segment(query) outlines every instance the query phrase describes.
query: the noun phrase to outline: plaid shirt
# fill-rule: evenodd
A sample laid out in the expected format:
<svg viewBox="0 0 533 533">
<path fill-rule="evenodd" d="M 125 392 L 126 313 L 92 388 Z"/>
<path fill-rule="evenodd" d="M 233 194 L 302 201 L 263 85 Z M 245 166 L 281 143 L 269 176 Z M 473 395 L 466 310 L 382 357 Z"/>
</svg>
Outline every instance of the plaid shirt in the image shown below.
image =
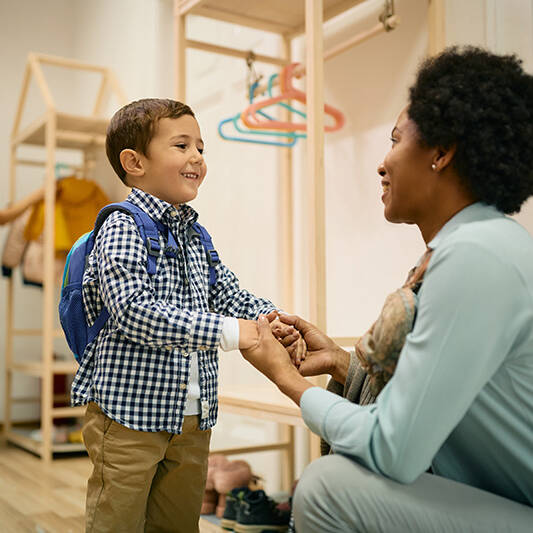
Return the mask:
<svg viewBox="0 0 533 533">
<path fill-rule="evenodd" d="M 153 277 L 147 274 L 147 251 L 133 218 L 126 213 L 114 212 L 107 218 L 98 234 L 94 248 L 89 257 L 83 280 L 83 301 L 89 325 L 96 319 L 104 304 L 112 316 L 87 350 L 73 382 L 71 396 L 73 405 L 82 405 L 94 400 L 109 417 L 133 430 L 181 433 L 190 371 L 191 354 L 196 351 L 202 411 L 200 428 L 205 430 L 213 426 L 217 420 L 218 351 L 224 316 L 256 319 L 260 313 L 267 313 L 276 308 L 270 301 L 258 298 L 241 288 L 235 275 L 221 263 L 216 264 L 216 283 L 209 288 L 209 273 L 205 250 L 198 238 L 187 240 L 187 231 L 199 216 L 190 206 L 182 205 L 179 209 L 138 189 L 133 189 L 128 200 L 159 220 L 173 232 L 180 250 L 177 258 L 166 256 L 162 250 L 157 261 L 157 272 Z"/>
</svg>

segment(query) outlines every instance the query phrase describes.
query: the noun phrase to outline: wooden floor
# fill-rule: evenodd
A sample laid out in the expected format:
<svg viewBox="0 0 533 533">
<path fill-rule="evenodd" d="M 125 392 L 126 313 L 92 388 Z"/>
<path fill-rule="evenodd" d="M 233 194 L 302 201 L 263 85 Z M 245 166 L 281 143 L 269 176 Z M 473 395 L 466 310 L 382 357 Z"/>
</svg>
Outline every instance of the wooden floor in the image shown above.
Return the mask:
<svg viewBox="0 0 533 533">
<path fill-rule="evenodd" d="M 83 455 L 56 459 L 49 465 L 30 453 L 13 446 L 0 443 L 0 533 L 80 533 L 84 531 L 84 512 L 86 483 L 91 471 L 91 465 L 87 456 Z M 201 533 L 221 531 L 218 527 L 201 520 L 200 529 Z"/>
</svg>

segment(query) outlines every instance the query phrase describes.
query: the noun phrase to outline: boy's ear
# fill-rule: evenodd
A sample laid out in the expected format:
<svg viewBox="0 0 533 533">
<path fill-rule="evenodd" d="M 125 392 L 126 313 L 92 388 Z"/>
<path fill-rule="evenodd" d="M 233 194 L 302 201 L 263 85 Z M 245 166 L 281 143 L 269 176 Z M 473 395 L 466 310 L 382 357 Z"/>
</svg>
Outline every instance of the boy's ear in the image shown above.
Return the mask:
<svg viewBox="0 0 533 533">
<path fill-rule="evenodd" d="M 131 149 L 125 149 L 121 151 L 119 158 L 122 166 L 128 175 L 140 177 L 144 175 L 145 171 L 141 159 L 136 151 Z"/>
</svg>

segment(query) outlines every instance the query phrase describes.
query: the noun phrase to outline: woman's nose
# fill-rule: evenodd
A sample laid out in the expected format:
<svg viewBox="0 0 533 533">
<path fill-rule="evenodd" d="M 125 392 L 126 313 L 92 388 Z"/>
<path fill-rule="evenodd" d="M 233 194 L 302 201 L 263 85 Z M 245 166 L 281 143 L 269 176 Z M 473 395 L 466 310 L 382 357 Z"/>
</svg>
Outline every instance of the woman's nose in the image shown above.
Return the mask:
<svg viewBox="0 0 533 533">
<path fill-rule="evenodd" d="M 378 167 L 377 170 L 378 174 L 382 177 L 384 177 L 386 174 L 385 168 L 382 162 Z"/>
</svg>

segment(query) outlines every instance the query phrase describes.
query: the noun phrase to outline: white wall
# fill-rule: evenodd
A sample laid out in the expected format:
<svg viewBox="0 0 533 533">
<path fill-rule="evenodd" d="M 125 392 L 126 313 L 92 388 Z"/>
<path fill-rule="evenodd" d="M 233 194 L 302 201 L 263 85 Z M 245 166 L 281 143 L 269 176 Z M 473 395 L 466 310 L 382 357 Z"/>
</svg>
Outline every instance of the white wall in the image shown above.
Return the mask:
<svg viewBox="0 0 533 533">
<path fill-rule="evenodd" d="M 401 20 L 400 26 L 334 58 L 325 64 L 325 99 L 346 114 L 346 126 L 339 132 L 326 135 L 325 165 L 326 171 L 328 333 L 339 337 L 362 333 L 376 318 L 386 294 L 403 282 L 406 273 L 425 248 L 416 228 L 389 224 L 383 219 L 377 166 L 389 147 L 389 135 L 397 115 L 406 102 L 407 90 L 427 47 L 426 0 L 397 0 L 395 4 Z M 8 142 L 27 52 L 31 50 L 64 56 L 112 67 L 130 100 L 149 96 L 164 97 L 173 96 L 172 0 L 64 0 L 0 2 L 0 46 L 3 70 L 0 106 L 4 120 L 0 123 L 0 167 L 5 178 L 0 179 L 0 204 L 7 202 Z M 216 131 L 218 121 L 245 107 L 245 61 L 190 50 L 187 54 L 188 68 L 187 100 L 197 115 L 206 144 L 208 176 L 194 205 L 209 229 L 222 258 L 240 277 L 242 285 L 279 303 L 281 297 L 278 253 L 277 152 L 275 148 L 222 141 Z M 446 26 L 448 42 L 470 42 L 487 45 L 498 51 L 517 51 L 532 70 L 532 0 L 477 0 L 468 3 L 448 0 Z M 295 311 L 305 316 L 307 312 L 308 273 L 304 243 L 306 191 L 305 141 L 295 148 Z M 191 38 L 275 55 L 279 41 L 273 35 L 191 16 L 188 31 Z M 239 446 L 276 438 L 275 425 L 225 414 L 213 433 L 213 446 Z M 325 25 L 325 49 L 376 23 L 382 0 L 370 0 Z M 71 85 L 59 76 L 54 79 L 59 102 L 71 108 L 86 105 L 93 96 L 94 84 L 81 78 Z M 261 383 L 263 379 L 235 353 L 221 355 L 221 383 Z M 17 321 L 28 326 L 39 326 L 40 292 L 36 289 L 17 288 Z M 247 457 L 256 472 L 266 477 L 268 491 L 277 488 L 279 478 L 273 453 Z M 120 184 L 103 158 L 95 175 L 106 190 L 122 194 Z M 16 189 L 19 197 L 33 189 L 41 179 L 41 171 L 25 170 Z M 5 280 L 0 281 L 0 338 L 5 338 Z M 39 357 L 38 341 L 20 340 L 18 352 Z M 17 394 L 28 395 L 36 388 L 36 380 L 17 379 Z M 17 408 L 18 418 L 38 416 L 37 408 Z M 292 47 L 295 58 L 304 57 L 304 44 L 300 38 Z M 528 205 L 521 220 L 532 229 L 533 217 Z M 0 347 L 0 383 L 3 383 L 3 343 Z M 256 69 L 266 77 L 274 70 L 259 64 Z M 304 446 L 298 458 L 298 473 L 305 462 Z M 29 309 L 37 309 L 33 317 L 22 316 Z M 0 228 L 0 243 L 5 238 L 6 228 Z M 111 102 L 109 111 L 116 109 L 116 102 Z"/>
<path fill-rule="evenodd" d="M 0 89 L 0 112 L 2 119 L 0 123 L 0 204 L 3 208 L 7 203 L 9 195 L 9 142 L 20 92 L 27 55 L 31 51 L 57 55 L 69 55 L 75 39 L 75 29 L 72 23 L 75 5 L 69 0 L 50 0 L 45 3 L 28 0 L 13 2 L 2 0 L 0 4 L 0 63 L 2 71 Z M 20 271 L 15 271 L 15 323 L 17 327 L 40 327 L 41 291 L 34 288 L 22 287 L 20 281 Z M 26 167 L 17 174 L 16 198 L 22 198 L 43 181 L 42 169 Z M 0 277 L 0 391 L 4 391 L 4 368 L 6 308 L 6 280 Z M 14 349 L 20 359 L 31 359 L 40 356 L 39 340 L 34 338 L 15 338 Z M 19 397 L 38 396 L 39 382 L 36 378 L 15 374 L 14 385 Z M 44 104 L 33 84 L 28 95 L 28 111 L 23 117 L 23 125 L 44 113 Z M 51 87 L 57 99 L 68 107 L 73 101 L 69 86 L 62 75 L 51 77 Z M 18 419 L 36 418 L 39 412 L 37 404 L 16 404 L 13 415 Z M 40 150 L 21 150 L 19 155 L 38 158 Z M 7 227 L 0 227 L 0 241 L 2 248 L 7 232 Z M 3 419 L 4 397 L 2 393 L 0 400 L 0 420 Z"/>
</svg>

